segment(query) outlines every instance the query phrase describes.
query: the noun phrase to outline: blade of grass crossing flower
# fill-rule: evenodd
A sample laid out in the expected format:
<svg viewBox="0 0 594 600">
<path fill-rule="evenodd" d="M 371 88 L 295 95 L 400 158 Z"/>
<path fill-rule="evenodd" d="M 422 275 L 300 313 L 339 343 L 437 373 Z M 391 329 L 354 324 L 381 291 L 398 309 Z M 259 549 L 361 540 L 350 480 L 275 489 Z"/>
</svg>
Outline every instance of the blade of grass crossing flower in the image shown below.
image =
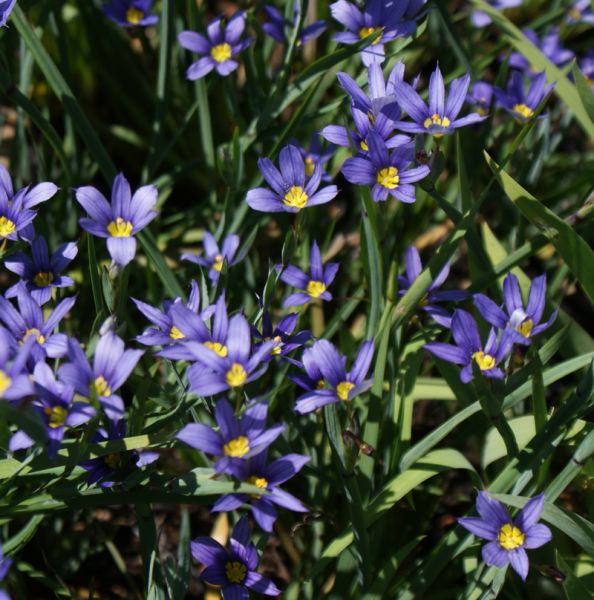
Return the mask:
<svg viewBox="0 0 594 600">
<path fill-rule="evenodd" d="M 594 123 L 594 94 L 590 85 L 575 63 L 572 67 L 572 72 L 576 87 L 585 108 L 592 122 Z"/>
</svg>

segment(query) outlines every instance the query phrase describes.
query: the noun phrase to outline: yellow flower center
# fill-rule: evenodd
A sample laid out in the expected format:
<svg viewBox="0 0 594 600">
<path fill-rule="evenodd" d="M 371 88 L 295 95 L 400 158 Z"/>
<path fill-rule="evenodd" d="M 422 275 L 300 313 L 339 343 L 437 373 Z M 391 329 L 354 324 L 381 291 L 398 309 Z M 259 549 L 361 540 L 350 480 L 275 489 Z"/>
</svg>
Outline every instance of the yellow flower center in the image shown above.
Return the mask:
<svg viewBox="0 0 594 600">
<path fill-rule="evenodd" d="M 524 545 L 525 536 L 523 532 L 518 528 L 509 523 L 502 526 L 498 535 L 498 542 L 501 547 L 506 550 L 513 550 Z"/>
<path fill-rule="evenodd" d="M 531 118 L 534 114 L 532 109 L 524 103 L 514 105 L 512 110 L 524 118 L 527 119 Z"/>
<path fill-rule="evenodd" d="M 212 264 L 212 269 L 219 272 L 221 271 L 223 266 L 224 260 L 223 256 L 219 254 L 217 254 L 214 259 L 213 266 Z"/>
<path fill-rule="evenodd" d="M 486 354 L 482 351 L 472 353 L 472 359 L 475 360 L 481 371 L 491 369 L 495 367 L 495 358 L 488 354 Z"/>
<path fill-rule="evenodd" d="M 232 50 L 231 46 L 227 43 L 224 43 L 213 46 L 210 52 L 212 57 L 217 63 L 221 63 L 231 58 L 232 54 Z"/>
<path fill-rule="evenodd" d="M 220 357 L 225 358 L 227 355 L 227 347 L 218 342 L 205 341 L 203 345 L 217 353 Z"/>
<path fill-rule="evenodd" d="M 363 152 L 368 152 L 368 149 L 369 151 L 368 145 L 365 140 L 361 140 L 359 145 L 360 145 L 361 150 L 365 151 Z"/>
<path fill-rule="evenodd" d="M 316 384 L 316 389 L 320 390 L 325 388 L 325 381 L 324 379 L 320 379 Z"/>
<path fill-rule="evenodd" d="M 354 383 L 346 381 L 343 381 L 336 386 L 336 391 L 339 398 L 343 401 L 347 401 L 350 390 L 354 387 Z"/>
<path fill-rule="evenodd" d="M 307 204 L 308 196 L 305 192 L 301 186 L 292 186 L 285 195 L 283 199 L 283 203 L 287 206 L 295 208 L 300 209 L 304 208 Z"/>
<path fill-rule="evenodd" d="M 398 187 L 399 181 L 398 169 L 394 166 L 390 166 L 382 169 L 378 171 L 376 177 L 377 183 L 388 189 L 394 189 Z"/>
<path fill-rule="evenodd" d="M 517 331 L 523 336 L 528 339 L 531 335 L 533 327 L 533 322 L 531 319 L 527 319 L 518 326 L 516 327 L 516 331 Z"/>
<path fill-rule="evenodd" d="M 116 469 L 118 465 L 119 461 L 119 454 L 115 453 L 110 453 L 112 454 L 109 454 L 104 457 L 104 461 L 107 466 L 112 469 Z"/>
<path fill-rule="evenodd" d="M 177 340 L 182 339 L 186 337 L 177 327 L 173 326 L 172 326 L 169 333 L 169 337 L 174 340 Z"/>
<path fill-rule="evenodd" d="M 242 386 L 245 382 L 247 378 L 247 374 L 243 366 L 238 363 L 233 363 L 231 367 L 226 374 L 225 378 L 228 385 L 233 388 Z"/>
<path fill-rule="evenodd" d="M 326 287 L 324 283 L 320 281 L 310 280 L 307 285 L 306 291 L 309 296 L 313 298 L 318 298 L 326 291 Z"/>
<path fill-rule="evenodd" d="M 33 335 L 37 338 L 37 342 L 41 345 L 43 345 L 45 341 L 45 338 L 37 328 L 31 328 L 26 330 L 24 335 L 23 338 L 23 343 L 27 337 L 28 338 L 29 335 Z"/>
<path fill-rule="evenodd" d="M 313 159 L 309 156 L 307 156 L 304 161 L 304 165 L 306 174 L 309 178 L 314 172 L 315 168 L 315 164 Z"/>
<path fill-rule="evenodd" d="M 261 489 L 266 489 L 268 482 L 264 477 L 260 477 L 255 475 L 253 475 L 248 478 L 246 482 L 251 485 L 253 485 Z"/>
<path fill-rule="evenodd" d="M 11 234 L 15 232 L 16 228 L 16 224 L 4 216 L 0 216 L 0 237 L 6 237 Z"/>
<path fill-rule="evenodd" d="M 283 344 L 281 336 L 276 335 L 272 340 L 278 344 L 271 350 L 271 354 L 274 355 L 279 355 L 281 352 Z"/>
<path fill-rule="evenodd" d="M 12 379 L 2 370 L 0 370 L 0 397 L 1 399 L 8 388 L 9 388 L 12 382 Z"/>
<path fill-rule="evenodd" d="M 362 27 L 359 31 L 359 37 L 362 39 L 374 34 L 375 32 L 379 30 L 379 28 L 369 27 Z M 382 36 L 380 35 L 377 39 L 372 42 L 372 45 L 376 45 L 380 43 Z"/>
<path fill-rule="evenodd" d="M 441 117 L 435 112 L 431 117 L 426 118 L 423 124 L 426 129 L 428 129 L 433 125 L 444 127 L 448 127 L 451 125 L 451 121 L 447 116 Z M 435 134 L 434 133 L 435 137 L 439 137 L 443 134 Z"/>
<path fill-rule="evenodd" d="M 134 7 L 130 7 L 126 13 L 126 19 L 128 23 L 133 24 L 138 24 L 144 17 L 144 12 Z"/>
<path fill-rule="evenodd" d="M 39 272 L 34 276 L 33 280 L 36 285 L 41 288 L 47 287 L 53 282 L 54 278 L 53 273 L 49 272 Z"/>
<path fill-rule="evenodd" d="M 236 561 L 230 561 L 225 564 L 225 574 L 230 583 L 237 584 L 241 584 L 245 579 L 247 575 L 247 568 L 242 562 Z"/>
<path fill-rule="evenodd" d="M 60 406 L 56 406 L 52 407 L 45 407 L 44 410 L 45 414 L 49 416 L 49 428 L 57 428 L 63 426 L 66 420 L 68 415 L 68 411 L 64 408 Z"/>
<path fill-rule="evenodd" d="M 130 237 L 133 229 L 132 223 L 128 221 L 126 222 L 122 217 L 118 217 L 115 222 L 108 223 L 107 229 L 108 233 L 113 237 L 119 238 L 126 237 Z"/>
<path fill-rule="evenodd" d="M 102 375 L 100 375 L 95 379 L 94 384 L 95 391 L 98 396 L 110 397 L 111 393 L 111 389 L 108 383 Z"/>
<path fill-rule="evenodd" d="M 233 439 L 226 443 L 223 447 L 223 452 L 224 456 L 239 458 L 241 458 L 247 454 L 250 450 L 249 441 L 247 437 L 243 436 L 238 437 Z"/>
<path fill-rule="evenodd" d="M 580 10 L 574 7 L 568 11 L 568 16 L 574 20 L 577 21 L 581 20 L 582 14 Z"/>
</svg>

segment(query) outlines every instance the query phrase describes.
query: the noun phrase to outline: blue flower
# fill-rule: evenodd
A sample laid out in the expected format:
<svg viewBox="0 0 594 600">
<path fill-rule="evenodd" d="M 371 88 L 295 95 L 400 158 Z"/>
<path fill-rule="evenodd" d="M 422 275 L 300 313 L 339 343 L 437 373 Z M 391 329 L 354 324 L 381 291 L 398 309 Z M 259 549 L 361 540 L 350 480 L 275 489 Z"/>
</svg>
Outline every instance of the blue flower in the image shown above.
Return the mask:
<svg viewBox="0 0 594 600">
<path fill-rule="evenodd" d="M 554 84 L 545 87 L 546 80 L 546 76 L 544 72 L 534 76 L 530 81 L 529 91 L 525 93 L 525 77 L 518 71 L 512 71 L 505 91 L 499 88 L 495 87 L 494 92 L 498 105 L 503 108 L 515 118 L 519 122 L 524 123 L 530 120 L 533 116 L 535 111 L 554 86 Z M 543 114 L 538 118 L 543 118 Z"/>
<path fill-rule="evenodd" d="M 153 25 L 158 22 L 158 17 L 154 15 L 149 14 L 152 8 L 153 0 L 113 0 L 108 4 L 102 7 L 106 16 L 116 23 L 123 27 L 146 26 Z"/>
<path fill-rule="evenodd" d="M 284 43 L 288 40 L 285 34 L 285 29 L 292 31 L 298 25 L 299 11 L 299 7 L 298 0 L 295 0 L 294 5 L 292 22 L 286 20 L 281 12 L 275 7 L 271 5 L 265 5 L 264 8 L 269 20 L 261 26 L 264 32 L 280 43 Z M 326 29 L 328 24 L 323 20 L 319 20 L 301 29 L 297 39 L 297 46 L 301 46 L 306 43 L 319 37 Z"/>
<path fill-rule="evenodd" d="M 193 254 L 185 253 L 181 255 L 181 259 L 188 261 L 208 269 L 208 276 L 212 282 L 218 281 L 223 266 L 226 260 L 228 266 L 231 266 L 241 261 L 244 256 L 239 256 L 234 260 L 235 255 L 239 246 L 240 240 L 239 236 L 235 235 L 229 235 L 224 238 L 221 249 L 218 245 L 214 237 L 208 232 L 204 232 L 203 236 L 204 256 L 197 256 Z"/>
</svg>

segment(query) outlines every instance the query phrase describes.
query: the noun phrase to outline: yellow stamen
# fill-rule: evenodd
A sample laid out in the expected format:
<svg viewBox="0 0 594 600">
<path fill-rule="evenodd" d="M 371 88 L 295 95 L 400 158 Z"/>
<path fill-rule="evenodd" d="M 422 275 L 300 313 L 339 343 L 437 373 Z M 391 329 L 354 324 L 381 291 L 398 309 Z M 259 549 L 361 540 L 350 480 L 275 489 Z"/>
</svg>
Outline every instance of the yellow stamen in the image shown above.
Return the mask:
<svg viewBox="0 0 594 600">
<path fill-rule="evenodd" d="M 225 358 L 227 355 L 228 351 L 226 346 L 218 342 L 205 341 L 203 345 L 217 353 L 220 357 Z"/>
<path fill-rule="evenodd" d="M 22 341 L 24 342 L 26 338 L 30 335 L 32 335 L 36 337 L 37 338 L 37 342 L 41 345 L 43 345 L 45 341 L 45 338 L 37 328 L 31 328 L 26 330 Z"/>
<path fill-rule="evenodd" d="M 306 174 L 309 178 L 314 172 L 315 168 L 315 164 L 313 159 L 311 156 L 307 156 L 304 161 L 305 171 Z"/>
<path fill-rule="evenodd" d="M 361 140 L 360 143 L 360 147 L 364 152 L 368 152 L 369 148 L 368 149 L 368 145 L 365 140 Z"/>
<path fill-rule="evenodd" d="M 213 270 L 220 272 L 222 269 L 224 261 L 224 257 L 222 255 L 218 254 L 214 257 L 214 261 L 212 267 Z"/>
<path fill-rule="evenodd" d="M 47 287 L 53 282 L 54 278 L 53 273 L 49 272 L 39 272 L 34 276 L 33 280 L 36 285 L 41 288 Z"/>
<path fill-rule="evenodd" d="M 326 291 L 326 287 L 324 283 L 320 281 L 310 280 L 307 285 L 306 291 L 309 296 L 313 298 L 318 298 Z"/>
<path fill-rule="evenodd" d="M 516 331 L 517 331 L 523 336 L 528 339 L 531 335 L 533 327 L 533 322 L 531 319 L 527 319 L 518 326 L 516 327 Z"/>
<path fill-rule="evenodd" d="M 94 381 L 94 385 L 95 391 L 98 396 L 109 397 L 111 394 L 111 389 L 108 383 L 102 375 L 99 375 Z"/>
<path fill-rule="evenodd" d="M 287 206 L 295 208 L 300 209 L 304 208 L 307 204 L 308 196 L 305 192 L 301 186 L 292 186 L 285 195 L 283 199 L 283 203 Z"/>
<path fill-rule="evenodd" d="M 8 388 L 9 388 L 12 382 L 12 379 L 2 370 L 0 370 L 0 397 L 1 399 Z"/>
<path fill-rule="evenodd" d="M 373 34 L 381 28 L 367 27 L 362 27 L 359 31 L 359 36 L 362 40 L 363 39 Z M 381 34 L 379 37 L 372 42 L 372 45 L 376 45 L 380 43 L 382 36 Z"/>
<path fill-rule="evenodd" d="M 273 341 L 277 343 L 277 347 L 276 345 L 271 351 L 271 355 L 279 355 L 281 352 L 283 344 L 281 336 L 276 335 L 273 339 Z"/>
<path fill-rule="evenodd" d="M 316 385 L 316 389 L 320 390 L 325 388 L 325 381 L 324 379 L 320 379 L 317 383 Z"/>
<path fill-rule="evenodd" d="M 0 216 L 0 237 L 6 238 L 9 235 L 15 232 L 16 228 L 16 224 L 5 216 Z"/>
<path fill-rule="evenodd" d="M 262 489 L 266 489 L 268 482 L 264 477 L 259 477 L 255 475 L 251 475 L 246 481 L 246 483 L 250 484 Z"/>
<path fill-rule="evenodd" d="M 382 169 L 377 172 L 376 179 L 377 183 L 388 189 L 393 189 L 397 188 L 399 184 L 399 179 L 398 170 L 395 166 L 391 166 Z"/>
<path fill-rule="evenodd" d="M 506 550 L 513 550 L 523 546 L 525 539 L 525 535 L 519 528 L 508 523 L 502 526 L 498 535 L 498 542 L 501 547 Z"/>
<path fill-rule="evenodd" d="M 441 117 L 436 113 L 424 120 L 423 126 L 427 129 L 434 125 L 444 127 L 448 127 L 451 125 L 451 121 L 447 116 Z M 436 137 L 443 135 L 441 134 L 436 134 Z"/>
<path fill-rule="evenodd" d="M 350 390 L 354 387 L 354 383 L 346 381 L 343 381 L 336 386 L 336 391 L 339 398 L 343 401 L 347 401 Z"/>
<path fill-rule="evenodd" d="M 232 50 L 231 46 L 227 43 L 223 43 L 214 46 L 210 51 L 211 56 L 217 63 L 221 63 L 231 58 L 232 54 Z"/>
<path fill-rule="evenodd" d="M 231 367 L 226 374 L 225 378 L 228 385 L 233 388 L 242 386 L 245 382 L 247 378 L 247 373 L 243 367 L 243 366 L 238 363 L 233 363 Z"/>
<path fill-rule="evenodd" d="M 247 454 L 250 450 L 249 441 L 245 436 L 240 436 L 233 439 L 226 443 L 223 447 L 223 452 L 224 456 L 239 458 L 241 458 Z"/>
<path fill-rule="evenodd" d="M 532 109 L 524 103 L 515 104 L 512 109 L 515 113 L 519 114 L 522 118 L 528 119 L 532 117 L 534 113 Z"/>
<path fill-rule="evenodd" d="M 472 359 L 475 360 L 481 371 L 487 370 L 491 369 L 495 367 L 495 358 L 488 354 L 486 354 L 482 351 L 472 353 Z"/>
<path fill-rule="evenodd" d="M 169 337 L 172 339 L 177 340 L 182 339 L 186 337 L 176 326 L 172 326 L 169 333 Z"/>
<path fill-rule="evenodd" d="M 571 8 L 568 12 L 568 16 L 572 19 L 576 21 L 577 21 L 581 20 L 582 16 L 582 14 L 580 10 L 574 7 L 575 8 Z"/>
<path fill-rule="evenodd" d="M 126 13 L 126 19 L 128 23 L 136 25 L 144 18 L 144 12 L 134 7 L 130 7 Z"/>
<path fill-rule="evenodd" d="M 246 579 L 247 573 L 247 567 L 241 562 L 235 561 L 225 563 L 225 574 L 230 583 L 235 584 L 241 584 Z"/>
<path fill-rule="evenodd" d="M 128 221 L 126 222 L 122 217 L 118 217 L 115 222 L 110 222 L 107 227 L 108 233 L 113 237 L 119 238 L 126 237 L 130 237 L 133 229 L 132 223 Z"/>
<path fill-rule="evenodd" d="M 53 429 L 60 427 L 64 425 L 68 415 L 68 411 L 64 408 L 60 406 L 55 406 L 53 407 L 45 407 L 44 410 L 45 414 L 49 416 L 49 427 Z"/>
</svg>

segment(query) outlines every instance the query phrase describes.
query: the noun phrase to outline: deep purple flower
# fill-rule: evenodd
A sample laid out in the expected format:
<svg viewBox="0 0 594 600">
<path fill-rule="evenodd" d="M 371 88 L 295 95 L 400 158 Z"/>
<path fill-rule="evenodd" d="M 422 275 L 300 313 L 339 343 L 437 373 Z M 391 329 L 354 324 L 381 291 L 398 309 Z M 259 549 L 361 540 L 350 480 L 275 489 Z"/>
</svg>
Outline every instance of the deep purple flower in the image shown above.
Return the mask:
<svg viewBox="0 0 594 600">
<path fill-rule="evenodd" d="M 132 465 L 137 468 L 141 468 L 155 462 L 159 457 L 159 453 L 151 451 L 139 451 L 135 450 L 130 452 L 111 453 L 80 463 L 81 468 L 89 471 L 86 482 L 90 485 L 97 483 L 103 488 L 112 487 L 116 481 L 118 473 L 127 474 L 132 469 Z M 110 422 L 109 429 L 98 428 L 92 439 L 93 444 L 114 440 L 124 439 L 126 431 L 126 424 L 123 419 L 116 422 Z"/>
<path fill-rule="evenodd" d="M 39 204 L 48 200 L 58 191 L 58 187 L 50 182 L 43 182 L 31 187 L 27 186 L 14 193 L 12 181 L 10 175 L 4 166 L 0 164 L 0 241 L 9 240 L 15 241 L 19 238 L 28 242 L 32 241 L 35 235 L 32 223 L 38 212 L 32 209 Z"/>
<path fill-rule="evenodd" d="M 185 426 L 176 436 L 181 441 L 216 458 L 215 469 L 218 473 L 241 474 L 237 466 L 246 460 L 250 459 L 266 449 L 285 430 L 285 425 L 277 424 L 267 428 L 266 423 L 268 403 L 254 401 L 245 411 L 239 419 L 235 416 L 232 408 L 225 399 L 219 399 L 215 408 L 215 417 L 219 432 L 201 423 L 192 423 Z"/>
<path fill-rule="evenodd" d="M 466 100 L 469 104 L 473 105 L 481 116 L 487 115 L 489 111 L 491 104 L 494 92 L 493 86 L 487 82 L 481 81 L 477 81 L 473 85 L 470 91 L 467 95 Z"/>
<path fill-rule="evenodd" d="M 111 205 L 100 191 L 91 186 L 80 187 L 76 191 L 76 199 L 86 211 L 91 218 L 82 218 L 78 221 L 83 229 L 95 236 L 107 239 L 107 247 L 110 255 L 114 262 L 123 267 L 133 260 L 136 252 L 136 241 L 134 236 L 156 217 L 157 213 L 153 209 L 157 201 L 158 193 L 157 188 L 152 185 L 141 186 L 132 196 L 129 183 L 121 172 L 114 180 L 112 190 Z"/>
<path fill-rule="evenodd" d="M 123 27 L 146 26 L 153 25 L 158 22 L 158 17 L 154 15 L 149 14 L 152 8 L 153 0 L 111 0 L 110 4 L 103 6 L 103 10 L 106 16 L 114 22 Z"/>
<path fill-rule="evenodd" d="M 297 399 L 295 411 L 301 414 L 306 414 L 328 404 L 344 401 L 349 401 L 358 395 L 363 393 L 371 387 L 372 379 L 365 379 L 370 367 L 374 351 L 374 343 L 370 340 L 363 342 L 349 372 L 346 371 L 346 357 L 342 356 L 328 340 L 319 340 L 311 347 L 304 351 L 302 359 L 307 378 L 291 377 L 297 384 L 309 390 Z"/>
<path fill-rule="evenodd" d="M 478 10 L 473 10 L 471 16 L 471 21 L 474 27 L 481 28 L 489 25 L 492 21 L 491 17 L 485 12 Z M 523 0 L 486 0 L 487 3 L 490 4 L 493 9 L 498 10 L 520 6 Z"/>
<path fill-rule="evenodd" d="M 371 186 L 371 195 L 375 202 L 386 201 L 389 195 L 405 203 L 413 203 L 416 199 L 414 183 L 426 177 L 430 171 L 429 167 L 425 165 L 406 169 L 413 161 L 413 148 L 409 144 L 394 148 L 389 152 L 384 140 L 372 130 L 368 135 L 369 153 L 365 156 L 357 156 L 347 159 L 340 170 L 348 181 L 358 185 Z"/>
<path fill-rule="evenodd" d="M 26 369 L 26 365 L 34 340 L 31 336 L 17 350 L 14 348 L 13 341 L 9 332 L 0 326 L 0 400 L 15 401 L 34 394 L 34 387 L 30 380 L 29 375 Z"/>
<path fill-rule="evenodd" d="M 522 31 L 532 44 L 538 48 L 541 52 L 550 62 L 559 67 L 564 65 L 574 58 L 574 53 L 570 50 L 562 47 L 558 28 L 554 28 L 540 39 L 536 33 L 532 29 L 526 28 Z M 526 58 L 520 52 L 512 52 L 509 58 L 509 66 L 515 69 L 522 71 L 527 75 L 533 77 L 537 75 Z"/>
<path fill-rule="evenodd" d="M 41 306 L 51 299 L 52 288 L 64 288 L 74 284 L 73 278 L 59 274 L 76 256 L 78 251 L 77 244 L 73 242 L 61 244 L 50 258 L 46 240 L 41 236 L 37 236 L 31 245 L 32 258 L 21 252 L 14 253 L 5 261 L 5 265 L 8 270 L 18 275 L 25 283 L 35 301 Z M 6 290 L 5 296 L 9 298 L 16 297 L 19 283 Z"/>
<path fill-rule="evenodd" d="M 0 3 L 0 27 L 5 25 L 10 14 L 13 8 L 16 3 L 16 0 L 2 0 Z M 1 600 L 1 596 L 0 599 Z"/>
<path fill-rule="evenodd" d="M 354 4 L 345 0 L 339 0 L 330 5 L 331 14 L 334 19 L 346 27 L 348 31 L 334 34 L 333 39 L 338 42 L 348 44 L 353 44 L 378 32 L 382 32 L 371 44 L 362 51 L 361 56 L 364 65 L 367 66 L 373 62 L 383 63 L 385 56 L 384 44 L 397 38 L 412 35 L 416 27 L 416 19 L 419 15 L 413 14 L 409 9 L 409 1 L 405 0 L 396 3 L 386 0 L 367 0 L 362 11 Z M 423 3 L 415 2 L 415 7 Z"/>
<path fill-rule="evenodd" d="M 300 269 L 290 264 L 282 270 L 280 277 L 282 281 L 294 287 L 304 291 L 294 293 L 288 296 L 283 303 L 284 308 L 301 305 L 306 303 L 313 299 L 319 299 L 327 301 L 332 300 L 332 295 L 327 289 L 331 284 L 335 278 L 339 267 L 339 263 L 328 263 L 324 268 L 322 261 L 319 248 L 314 240 L 310 250 L 310 276 Z M 276 269 L 280 270 L 283 266 L 277 265 Z"/>
<path fill-rule="evenodd" d="M 594 91 L 594 50 L 590 49 L 578 61 L 578 65 L 583 75 L 590 86 Z"/>
<path fill-rule="evenodd" d="M 427 106 L 412 86 L 403 81 L 396 82 L 394 87 L 396 99 L 402 109 L 412 118 L 413 122 L 398 121 L 395 126 L 400 130 L 411 133 L 428 133 L 436 137 L 452 133 L 455 129 L 482 121 L 486 118 L 475 112 L 459 119 L 457 117 L 465 100 L 470 81 L 470 75 L 465 75 L 452 81 L 446 98 L 444 81 L 438 65 L 430 77 Z"/>
<path fill-rule="evenodd" d="M 226 260 L 228 266 L 231 266 L 241 261 L 244 256 L 239 256 L 234 260 L 235 255 L 239 246 L 240 240 L 239 236 L 235 235 L 228 235 L 223 241 L 221 249 L 218 245 L 214 237 L 210 233 L 205 231 L 203 237 L 203 242 L 204 252 L 202 256 L 197 256 L 193 254 L 185 253 L 181 255 L 181 259 L 188 261 L 208 269 L 208 276 L 212 282 L 218 281 L 223 266 Z"/>
<path fill-rule="evenodd" d="M 279 356 L 296 365 L 300 364 L 286 355 L 302 346 L 311 338 L 311 332 L 306 330 L 293 334 L 295 328 L 299 317 L 298 313 L 291 313 L 282 318 L 276 327 L 273 327 L 269 313 L 263 310 L 262 317 L 262 328 L 261 332 L 252 327 L 252 332 L 255 338 L 264 342 L 272 340 L 277 343 L 271 352 L 270 357 Z"/>
<path fill-rule="evenodd" d="M 178 35 L 178 41 L 183 48 L 204 56 L 200 58 L 187 69 L 186 76 L 187 80 L 195 80 L 203 77 L 214 69 L 222 76 L 227 76 L 240 65 L 234 58 L 248 47 L 252 40 L 250 37 L 241 39 L 246 23 L 246 14 L 242 11 L 237 11 L 226 25 L 222 25 L 222 18 L 217 18 L 207 26 L 207 37 L 193 31 L 184 31 Z"/>
<path fill-rule="evenodd" d="M 557 317 L 557 311 L 554 311 L 548 321 L 541 323 L 545 306 L 546 296 L 546 275 L 537 276 L 532 282 L 527 305 L 525 309 L 518 280 L 515 275 L 509 272 L 504 281 L 503 288 L 505 312 L 492 300 L 483 294 L 475 294 L 474 299 L 475 305 L 485 320 L 492 325 L 501 329 L 508 329 L 512 332 L 514 341 L 524 345 L 530 345 L 534 337 L 548 328 Z"/>
<path fill-rule="evenodd" d="M 289 36 L 285 36 L 285 29 L 290 31 L 297 27 L 299 18 L 299 1 L 294 1 L 293 18 L 292 22 L 288 21 L 280 11 L 275 7 L 271 5 L 265 5 L 264 8 L 269 20 L 261 26 L 265 33 L 280 43 L 285 43 Z M 297 46 L 301 46 L 306 43 L 317 38 L 326 30 L 328 24 L 323 20 L 319 20 L 301 29 L 297 39 Z"/>
<path fill-rule="evenodd" d="M 249 589 L 261 594 L 272 596 L 277 596 L 282 593 L 270 580 L 257 572 L 258 556 L 255 546 L 249 542 L 250 533 L 247 517 L 243 517 L 237 523 L 232 531 L 229 551 L 211 537 L 202 536 L 191 542 L 192 557 L 207 567 L 200 574 L 201 579 L 211 585 L 220 586 L 225 600 L 249 600 Z"/>
<path fill-rule="evenodd" d="M 451 331 L 456 345 L 434 342 L 426 344 L 425 348 L 438 358 L 464 367 L 459 374 L 462 382 L 467 383 L 473 379 L 473 364 L 477 365 L 483 375 L 487 377 L 500 379 L 504 379 L 504 372 L 497 366 L 509 353 L 513 344 L 513 337 L 507 329 L 503 332 L 498 345 L 497 340 L 498 336 L 496 329 L 491 329 L 486 344 L 482 345 L 480 338 L 477 324 L 472 315 L 462 309 L 455 309 L 451 325 Z"/>
<path fill-rule="evenodd" d="M 255 486 L 269 492 L 265 495 L 252 497 L 246 494 L 226 494 L 219 498 L 212 507 L 212 512 L 227 512 L 238 509 L 244 504 L 250 504 L 252 513 L 256 521 L 264 531 L 271 532 L 277 517 L 276 509 L 274 504 L 295 512 L 308 512 L 308 510 L 297 498 L 278 487 L 298 473 L 311 457 L 297 454 L 290 454 L 280 458 L 266 465 L 268 451 L 264 450 L 248 461 L 244 461 L 237 465 L 235 476 L 241 481 Z"/>
<path fill-rule="evenodd" d="M 68 339 L 65 334 L 53 332 L 63 318 L 70 310 L 76 301 L 75 297 L 66 298 L 62 300 L 45 320 L 43 312 L 26 288 L 22 282 L 17 291 L 18 310 L 4 297 L 0 296 L 0 318 L 12 335 L 11 345 L 15 346 L 24 341 L 30 336 L 34 337 L 36 341 L 31 350 L 31 357 L 35 363 L 44 360 L 46 356 L 52 358 L 62 358 L 67 352 L 67 343 Z"/>
<path fill-rule="evenodd" d="M 272 189 L 260 187 L 249 190 L 247 196 L 246 201 L 252 209 L 264 212 L 285 212 L 296 213 L 305 208 L 329 202 L 338 194 L 338 188 L 334 185 L 327 186 L 317 192 L 322 176 L 323 168 L 321 164 L 316 165 L 311 177 L 306 178 L 304 161 L 298 148 L 290 144 L 280 151 L 279 157 L 280 173 L 270 159 L 263 157 L 258 160 L 258 166 L 264 178 Z"/>
<path fill-rule="evenodd" d="M 513 116 L 519 122 L 524 123 L 530 120 L 533 116 L 534 112 L 543 100 L 549 93 L 554 86 L 554 84 L 545 87 L 546 80 L 546 76 L 544 72 L 537 75 L 530 80 L 529 92 L 525 93 L 525 79 L 522 73 L 518 71 L 512 71 L 505 91 L 495 87 L 494 92 L 498 105 L 503 108 Z M 540 118 L 544 117 L 541 113 Z"/>
<path fill-rule="evenodd" d="M 86 422 L 95 415 L 95 410 L 88 402 L 73 401 L 75 391 L 73 387 L 55 379 L 53 372 L 45 362 L 38 362 L 34 367 L 33 378 L 35 385 L 36 399 L 33 405 L 40 416 L 45 428 L 48 441 L 47 451 L 51 458 L 55 457 L 61 444 L 66 427 L 75 427 Z M 24 432 L 19 430 L 11 438 L 9 442 L 10 452 L 31 447 L 35 442 Z"/>
<path fill-rule="evenodd" d="M 480 517 L 464 517 L 458 519 L 458 523 L 474 535 L 489 541 L 482 548 L 482 557 L 487 565 L 501 568 L 509 564 L 525 581 L 529 570 L 529 562 L 526 550 L 540 547 L 552 539 L 551 531 L 546 525 L 537 523 L 544 505 L 544 494 L 542 493 L 529 500 L 519 514 L 516 519 L 512 521 L 504 505 L 500 502 L 490 497 L 488 493 L 480 491 L 477 496 L 476 507 Z"/>
<path fill-rule="evenodd" d="M 3 582 L 13 562 L 10 558 L 4 555 L 3 549 L 0 543 L 0 582 Z M 0 589 L 0 600 L 10 600 L 10 596 L 8 594 L 4 589 Z"/>
<path fill-rule="evenodd" d="M 319 134 L 313 134 L 310 139 L 309 145 L 307 148 L 300 146 L 296 143 L 292 144 L 298 148 L 304 162 L 305 173 L 307 177 L 311 177 L 313 174 L 318 163 L 323 168 L 322 181 L 331 181 L 333 176 L 325 169 L 327 162 L 331 159 L 334 154 L 335 149 L 335 145 L 330 145 L 323 151 Z"/>
<path fill-rule="evenodd" d="M 438 305 L 442 302 L 457 302 L 462 301 L 468 298 L 469 294 L 462 290 L 456 290 L 440 291 L 439 289 L 446 280 L 449 274 L 450 267 L 449 262 L 437 276 L 420 302 L 421 308 L 431 316 L 436 322 L 445 327 L 451 327 L 451 318 L 449 312 L 441 306 Z M 418 251 L 414 246 L 408 246 L 405 256 L 405 264 L 406 266 L 405 275 L 398 276 L 399 286 L 399 295 L 404 295 L 418 277 L 422 271 L 422 265 Z"/>
<path fill-rule="evenodd" d="M 565 22 L 571 24 L 587 24 L 594 25 L 594 9 L 593 11 L 591 0 L 576 0 L 573 5 L 569 10 L 565 18 Z"/>
<path fill-rule="evenodd" d="M 77 340 L 71 338 L 68 343 L 68 352 L 69 362 L 60 367 L 59 372 L 61 380 L 70 385 L 83 397 L 91 399 L 97 398 L 104 408 L 109 419 L 116 421 L 124 417 L 124 404 L 122 398 L 115 393 L 126 381 L 136 366 L 143 352 L 138 350 L 125 350 L 125 343 L 111 331 L 100 337 L 95 349 L 92 367 Z"/>
</svg>

